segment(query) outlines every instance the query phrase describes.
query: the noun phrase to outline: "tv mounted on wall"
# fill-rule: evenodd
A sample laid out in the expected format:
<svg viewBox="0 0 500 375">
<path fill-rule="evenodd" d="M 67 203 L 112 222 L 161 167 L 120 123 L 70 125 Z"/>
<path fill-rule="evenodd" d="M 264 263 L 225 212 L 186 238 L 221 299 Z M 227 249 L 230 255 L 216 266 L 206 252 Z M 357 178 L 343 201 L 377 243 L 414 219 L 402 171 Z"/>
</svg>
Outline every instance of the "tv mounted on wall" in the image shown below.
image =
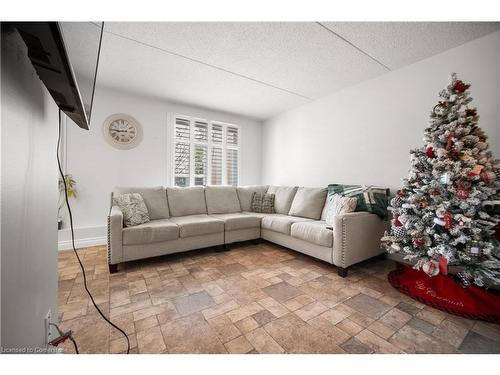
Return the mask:
<svg viewBox="0 0 500 375">
<path fill-rule="evenodd" d="M 80 127 L 84 129 L 89 129 L 96 75 L 102 35 L 102 24 L 96 23 L 69 22 L 65 23 L 53 22 L 15 22 L 15 26 L 26 44 L 28 56 L 32 63 L 39 77 L 60 109 Z M 78 66 L 76 72 L 73 68 L 72 62 Z"/>
</svg>

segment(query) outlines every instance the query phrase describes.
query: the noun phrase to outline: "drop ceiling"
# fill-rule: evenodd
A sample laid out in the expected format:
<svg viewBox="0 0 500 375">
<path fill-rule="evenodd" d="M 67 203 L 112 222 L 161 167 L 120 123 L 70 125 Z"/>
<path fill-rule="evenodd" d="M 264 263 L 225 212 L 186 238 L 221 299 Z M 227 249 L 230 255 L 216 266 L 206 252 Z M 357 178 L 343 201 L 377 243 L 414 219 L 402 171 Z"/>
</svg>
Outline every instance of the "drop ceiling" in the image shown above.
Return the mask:
<svg viewBox="0 0 500 375">
<path fill-rule="evenodd" d="M 500 22 L 479 23 L 353 22 L 311 22 L 185 23 L 168 22 L 160 23 L 106 23 L 97 84 L 146 96 L 200 106 L 259 119 L 265 119 L 333 92 L 416 62 L 500 29 Z"/>
</svg>

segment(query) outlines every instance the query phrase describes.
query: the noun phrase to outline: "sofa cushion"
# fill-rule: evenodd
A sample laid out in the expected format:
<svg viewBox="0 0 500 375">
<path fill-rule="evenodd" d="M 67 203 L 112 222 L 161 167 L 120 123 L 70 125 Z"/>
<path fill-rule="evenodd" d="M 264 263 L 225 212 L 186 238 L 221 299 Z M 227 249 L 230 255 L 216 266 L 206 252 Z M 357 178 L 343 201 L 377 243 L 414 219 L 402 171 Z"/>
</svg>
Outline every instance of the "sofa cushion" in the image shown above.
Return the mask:
<svg viewBox="0 0 500 375">
<path fill-rule="evenodd" d="M 297 222 L 304 221 L 313 221 L 310 219 L 302 218 L 279 214 L 266 214 L 262 219 L 262 229 L 265 229 L 289 235 L 291 234 L 291 228 L 292 224 Z"/>
<path fill-rule="evenodd" d="M 373 213 L 377 215 L 384 220 L 387 220 L 388 216 L 388 212 L 387 208 L 389 201 L 390 191 L 388 188 L 372 186 L 351 185 L 331 184 L 328 187 L 328 195 L 337 194 L 349 197 L 356 197 L 358 201 L 355 212 L 365 211 Z"/>
<path fill-rule="evenodd" d="M 253 228 L 259 228 L 261 224 L 261 218 L 256 216 L 247 215 L 242 213 L 231 213 L 227 214 L 216 214 L 210 215 L 216 218 L 224 221 L 225 225 L 225 231 L 229 231 L 242 229 Z"/>
<path fill-rule="evenodd" d="M 267 185 L 265 186 L 247 186 L 237 187 L 237 193 L 242 211 L 250 211 L 251 206 L 252 196 L 254 192 L 261 194 L 263 194 L 267 191 L 268 187 Z"/>
<path fill-rule="evenodd" d="M 252 196 L 252 200 L 250 210 L 251 208 L 251 212 L 266 213 L 275 213 L 274 208 L 274 204 L 275 196 L 274 194 L 260 193 L 254 192 Z"/>
<path fill-rule="evenodd" d="M 332 194 L 327 197 L 329 203 L 325 221 L 328 223 L 326 224 L 333 226 L 334 221 L 334 217 L 342 214 L 347 213 L 354 212 L 356 208 L 358 200 L 356 197 L 345 197 L 338 194 Z"/>
<path fill-rule="evenodd" d="M 333 246 L 333 231 L 329 225 L 324 221 L 308 221 L 306 222 L 299 222 L 292 224 L 291 229 L 291 236 L 295 238 L 303 240 L 320 246 L 331 247 Z"/>
<path fill-rule="evenodd" d="M 293 200 L 298 187 L 292 186 L 270 186 L 266 192 L 270 194 L 275 194 L 275 212 L 278 214 L 288 215 Z"/>
<path fill-rule="evenodd" d="M 132 227 L 123 228 L 123 245 L 129 245 L 142 244 L 174 240 L 179 237 L 179 227 L 168 219 L 158 219 Z"/>
<path fill-rule="evenodd" d="M 224 231 L 224 221 L 218 219 L 207 215 L 191 215 L 187 216 L 173 217 L 170 220 L 179 226 L 179 236 L 182 238 L 215 233 L 219 233 Z"/>
<path fill-rule="evenodd" d="M 117 205 L 120 209 L 123 215 L 123 223 L 125 227 L 136 226 L 150 221 L 150 217 L 146 206 L 142 197 L 139 193 L 128 193 L 126 194 L 118 194 L 113 196 L 113 205 Z"/>
<path fill-rule="evenodd" d="M 289 215 L 309 218 L 317 220 L 320 219 L 325 202 L 327 194 L 327 188 L 313 188 L 299 187 L 296 193 L 291 206 L 289 213 Z"/>
<path fill-rule="evenodd" d="M 240 202 L 237 195 L 236 188 L 232 186 L 205 186 L 205 194 L 207 209 L 208 214 L 224 214 L 228 213 L 241 212 Z"/>
<path fill-rule="evenodd" d="M 269 216 L 274 214 L 260 213 L 249 211 L 244 211 L 243 214 L 251 216 L 260 218 L 261 220 L 264 217 Z"/>
<path fill-rule="evenodd" d="M 113 195 L 125 194 L 130 193 L 138 193 L 142 196 L 149 213 L 150 218 L 151 220 L 162 219 L 168 219 L 170 215 L 169 212 L 169 207 L 166 193 L 165 188 L 161 186 L 155 187 L 115 187 L 113 190 Z"/>
<path fill-rule="evenodd" d="M 185 188 L 173 187 L 167 187 L 167 194 L 171 216 L 182 216 L 200 214 L 207 214 L 204 189 L 203 187 L 189 187 Z"/>
</svg>

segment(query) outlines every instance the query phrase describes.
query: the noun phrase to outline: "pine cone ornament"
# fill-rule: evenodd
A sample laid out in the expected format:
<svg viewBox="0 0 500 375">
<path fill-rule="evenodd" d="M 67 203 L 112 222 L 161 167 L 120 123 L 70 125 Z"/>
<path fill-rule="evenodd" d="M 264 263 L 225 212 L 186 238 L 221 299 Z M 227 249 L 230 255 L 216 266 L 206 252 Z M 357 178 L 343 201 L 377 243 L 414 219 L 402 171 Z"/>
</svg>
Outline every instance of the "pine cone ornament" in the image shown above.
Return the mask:
<svg viewBox="0 0 500 375">
<path fill-rule="evenodd" d="M 461 286 L 465 288 L 470 286 L 471 285 L 471 281 L 468 275 L 464 272 L 459 272 L 456 276 L 458 282 Z"/>
</svg>

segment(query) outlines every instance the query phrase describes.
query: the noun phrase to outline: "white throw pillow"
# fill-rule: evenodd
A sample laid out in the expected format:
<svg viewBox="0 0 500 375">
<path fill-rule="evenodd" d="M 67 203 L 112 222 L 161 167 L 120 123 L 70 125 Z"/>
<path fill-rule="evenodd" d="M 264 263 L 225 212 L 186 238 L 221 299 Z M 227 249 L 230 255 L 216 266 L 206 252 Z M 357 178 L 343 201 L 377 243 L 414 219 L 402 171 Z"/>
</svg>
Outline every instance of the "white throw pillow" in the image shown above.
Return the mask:
<svg viewBox="0 0 500 375">
<path fill-rule="evenodd" d="M 144 201 L 143 197 L 138 193 L 129 193 L 127 194 L 121 194 L 113 196 L 113 204 L 118 206 L 122 212 L 124 222 L 124 226 L 129 227 L 139 225 L 150 221 L 149 213 Z"/>
<path fill-rule="evenodd" d="M 345 213 L 354 212 L 356 208 L 357 204 L 357 198 L 353 197 L 345 197 L 338 194 L 333 194 L 327 197 L 328 203 L 328 207 L 326 217 L 326 224 L 333 226 L 333 221 L 335 216 Z"/>
</svg>

